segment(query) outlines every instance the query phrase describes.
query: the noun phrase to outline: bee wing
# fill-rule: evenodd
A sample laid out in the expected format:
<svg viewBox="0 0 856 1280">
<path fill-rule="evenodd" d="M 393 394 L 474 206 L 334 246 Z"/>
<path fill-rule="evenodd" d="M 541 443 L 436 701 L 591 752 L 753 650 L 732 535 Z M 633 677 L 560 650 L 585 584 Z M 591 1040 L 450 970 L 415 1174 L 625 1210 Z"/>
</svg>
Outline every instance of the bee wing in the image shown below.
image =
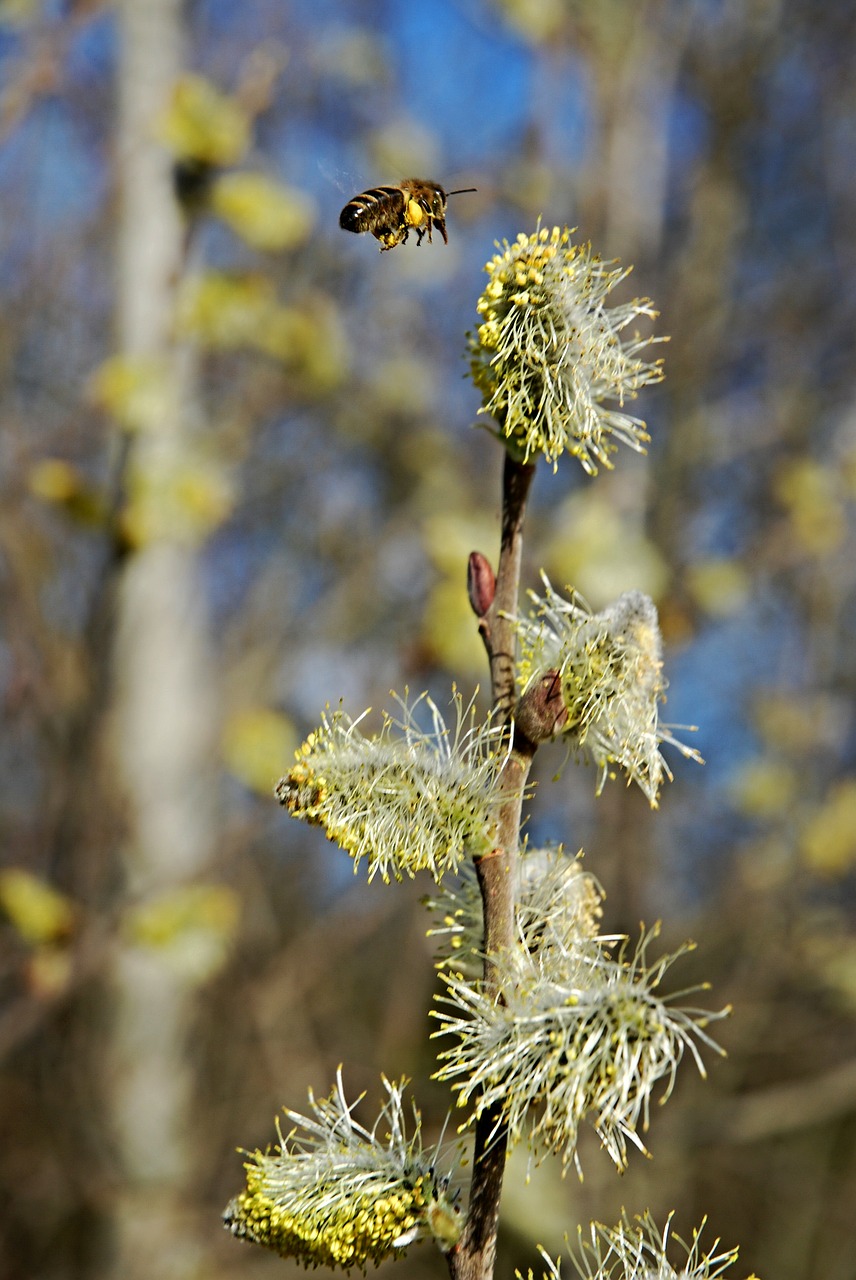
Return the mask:
<svg viewBox="0 0 856 1280">
<path fill-rule="evenodd" d="M 359 188 L 360 179 L 352 170 L 339 166 L 335 166 L 319 158 L 316 162 L 318 170 L 323 176 L 329 186 L 333 187 L 341 194 L 347 196 L 348 192 L 354 191 Z"/>
</svg>

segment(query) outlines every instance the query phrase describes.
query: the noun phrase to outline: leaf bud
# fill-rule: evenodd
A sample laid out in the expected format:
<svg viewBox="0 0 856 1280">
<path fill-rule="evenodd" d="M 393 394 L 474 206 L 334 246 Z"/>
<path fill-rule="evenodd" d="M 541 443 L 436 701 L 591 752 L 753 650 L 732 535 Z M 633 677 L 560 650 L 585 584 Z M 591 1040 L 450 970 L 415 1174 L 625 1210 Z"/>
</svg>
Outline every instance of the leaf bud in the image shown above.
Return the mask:
<svg viewBox="0 0 856 1280">
<path fill-rule="evenodd" d="M 470 554 L 468 562 L 467 581 L 468 598 L 475 613 L 478 617 L 484 617 L 492 605 L 495 596 L 496 578 L 493 570 L 487 558 L 481 552 L 475 551 Z"/>
</svg>

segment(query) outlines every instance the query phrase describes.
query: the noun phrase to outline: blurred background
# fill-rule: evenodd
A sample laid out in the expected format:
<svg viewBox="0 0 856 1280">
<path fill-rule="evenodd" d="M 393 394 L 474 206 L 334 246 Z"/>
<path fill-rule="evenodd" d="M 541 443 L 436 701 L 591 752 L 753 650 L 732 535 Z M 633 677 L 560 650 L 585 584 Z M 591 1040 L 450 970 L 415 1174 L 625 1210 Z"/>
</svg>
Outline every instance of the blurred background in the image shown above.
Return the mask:
<svg viewBox="0 0 856 1280">
<path fill-rule="evenodd" d="M 538 1264 L 537 1242 L 557 1253 L 579 1224 L 648 1209 L 686 1235 L 708 1214 L 707 1241 L 742 1246 L 738 1273 L 787 1280 L 856 1277 L 856 645 L 856 378 L 856 102 L 853 73 L 856 10 L 815 0 L 437 0 L 428 5 L 376 0 L 1 0 L 0 5 L 0 699 L 0 1129 L 0 1275 L 11 1280 L 273 1277 L 295 1267 L 227 1236 L 219 1213 L 243 1182 L 239 1148 L 271 1143 L 276 1111 L 328 1092 L 341 1061 L 347 1089 L 375 1115 L 381 1074 L 412 1077 L 430 1136 L 440 1129 L 450 1096 L 433 1082 L 428 1012 L 436 983 L 422 899 L 430 884 L 366 885 L 346 856 L 278 808 L 271 789 L 327 703 L 377 712 L 407 687 L 447 705 L 454 680 L 467 698 L 487 678 L 463 583 L 470 549 L 496 557 L 501 448 L 475 424 L 479 398 L 466 377 L 465 340 L 495 241 L 558 222 L 636 268 L 623 290 L 655 299 L 668 379 L 638 403 L 653 438 L 647 458 L 620 451 L 614 471 L 589 480 L 573 462 L 538 469 L 527 530 L 524 585 L 536 588 L 540 568 L 599 608 L 627 588 L 645 589 L 659 606 L 670 688 L 665 720 L 692 726 L 706 767 L 670 757 L 676 777 L 653 814 L 639 791 L 614 783 L 595 801 L 594 773 L 542 750 L 527 831 L 533 842 L 563 841 L 604 884 L 609 932 L 662 921 L 664 950 L 692 936 L 700 946 L 668 975 L 675 987 L 712 982 L 698 1003 L 735 1006 L 704 1083 L 689 1064 L 623 1179 L 587 1137 L 582 1184 L 544 1164 L 526 1185 L 525 1157 L 510 1164 L 497 1277 Z M 449 201 L 449 239 L 379 254 L 375 240 L 339 231 L 338 211 L 359 190 L 414 174 L 479 191 Z M 402 1277 L 444 1276 L 443 1259 L 425 1244 L 394 1265 Z"/>
</svg>

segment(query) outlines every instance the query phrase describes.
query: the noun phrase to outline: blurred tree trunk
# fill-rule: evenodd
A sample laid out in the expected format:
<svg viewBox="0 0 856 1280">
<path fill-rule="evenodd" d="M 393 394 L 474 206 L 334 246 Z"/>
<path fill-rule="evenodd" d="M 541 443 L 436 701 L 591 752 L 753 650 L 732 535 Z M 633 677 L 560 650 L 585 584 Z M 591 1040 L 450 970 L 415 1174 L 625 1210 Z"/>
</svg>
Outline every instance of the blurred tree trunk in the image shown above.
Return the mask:
<svg viewBox="0 0 856 1280">
<path fill-rule="evenodd" d="M 140 907 L 166 906 L 181 887 L 200 878 L 213 855 L 216 825 L 213 769 L 216 687 L 195 548 L 167 530 L 146 540 L 129 556 L 119 596 L 114 668 L 116 695 L 114 723 L 116 751 L 128 802 L 128 835 L 123 855 L 127 899 L 125 917 Z M 123 1279 L 188 1276 L 198 1264 L 198 1247 L 183 1226 L 189 1219 L 186 1189 L 192 1173 L 191 1080 L 187 1040 L 195 989 L 192 967 L 176 962 L 182 951 L 173 936 L 159 946 L 145 944 L 127 927 L 115 966 L 115 1013 L 111 1078 L 113 1119 L 122 1184 L 117 1201 L 115 1274 Z M 183 226 L 171 188 L 170 157 L 156 140 L 155 124 L 168 103 L 182 60 L 182 0 L 120 0 L 120 34 L 118 155 L 120 194 L 117 277 L 118 347 L 124 357 L 155 359 L 165 390 L 163 420 L 126 443 L 126 480 L 131 486 L 176 450 L 194 417 L 192 355 L 176 347 L 171 336 L 175 289 L 181 275 Z"/>
</svg>

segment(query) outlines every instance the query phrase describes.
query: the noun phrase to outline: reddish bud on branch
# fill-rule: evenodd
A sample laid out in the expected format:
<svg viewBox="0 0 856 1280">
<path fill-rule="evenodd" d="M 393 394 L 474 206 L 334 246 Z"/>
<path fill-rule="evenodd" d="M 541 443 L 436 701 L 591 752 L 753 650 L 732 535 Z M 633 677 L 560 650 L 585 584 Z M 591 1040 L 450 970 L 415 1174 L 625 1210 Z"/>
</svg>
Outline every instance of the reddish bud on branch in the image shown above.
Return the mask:
<svg viewBox="0 0 856 1280">
<path fill-rule="evenodd" d="M 472 608 L 478 617 L 483 617 L 490 608 L 494 600 L 496 585 L 496 578 L 493 570 L 487 558 L 481 552 L 475 551 L 469 555 L 467 578 L 468 597 Z"/>
<path fill-rule="evenodd" d="M 516 725 L 529 741 L 535 743 L 546 741 L 562 731 L 566 725 L 568 713 L 562 697 L 561 681 L 558 671 L 553 670 L 548 672 L 528 689 L 519 702 L 514 717 Z"/>
</svg>

